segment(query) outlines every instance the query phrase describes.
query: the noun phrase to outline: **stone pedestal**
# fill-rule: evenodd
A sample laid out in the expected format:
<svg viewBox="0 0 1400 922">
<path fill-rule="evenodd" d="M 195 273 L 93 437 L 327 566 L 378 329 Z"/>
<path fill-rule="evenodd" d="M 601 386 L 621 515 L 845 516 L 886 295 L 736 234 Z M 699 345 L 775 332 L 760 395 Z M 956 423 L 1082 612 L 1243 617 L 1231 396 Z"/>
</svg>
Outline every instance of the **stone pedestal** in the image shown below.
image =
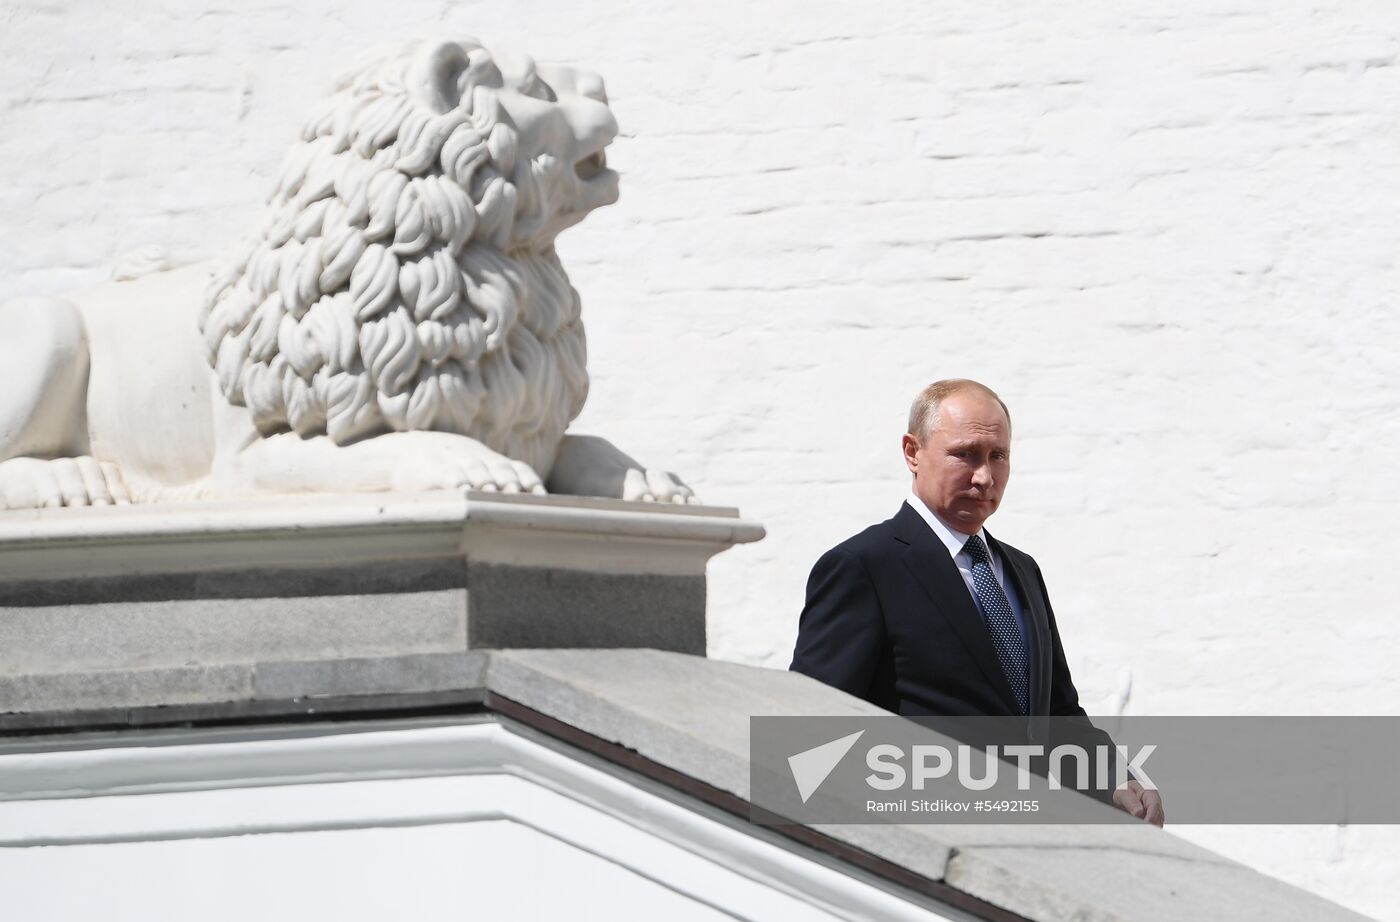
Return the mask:
<svg viewBox="0 0 1400 922">
<path fill-rule="evenodd" d="M 253 502 L 44 510 L 0 515 L 0 713 L 121 706 L 126 699 L 174 703 L 244 698 L 257 668 L 360 669 L 430 668 L 439 654 L 507 647 L 648 647 L 702 655 L 705 651 L 705 565 L 711 556 L 735 544 L 759 539 L 764 530 L 727 508 L 636 503 L 574 497 L 440 493 L 266 498 Z"/>
</svg>

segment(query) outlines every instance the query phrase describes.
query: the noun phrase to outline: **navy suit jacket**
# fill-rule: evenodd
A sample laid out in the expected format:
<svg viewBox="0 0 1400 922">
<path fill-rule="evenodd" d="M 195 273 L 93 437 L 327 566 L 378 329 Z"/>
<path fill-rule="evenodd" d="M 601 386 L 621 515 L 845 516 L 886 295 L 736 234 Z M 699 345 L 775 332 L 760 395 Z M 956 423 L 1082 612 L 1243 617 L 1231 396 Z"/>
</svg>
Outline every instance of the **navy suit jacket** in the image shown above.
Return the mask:
<svg viewBox="0 0 1400 922">
<path fill-rule="evenodd" d="M 906 502 L 892 519 L 871 527 L 824 554 L 812 569 L 791 668 L 905 716 L 1013 716 L 1019 714 L 1014 694 L 999 663 L 991 637 L 950 553 L 924 520 Z M 1038 566 L 1030 556 L 988 535 L 989 544 L 1002 558 L 1005 574 L 1021 599 L 1030 645 L 1030 715 L 1083 716 L 1062 648 L 1045 585 Z"/>
</svg>

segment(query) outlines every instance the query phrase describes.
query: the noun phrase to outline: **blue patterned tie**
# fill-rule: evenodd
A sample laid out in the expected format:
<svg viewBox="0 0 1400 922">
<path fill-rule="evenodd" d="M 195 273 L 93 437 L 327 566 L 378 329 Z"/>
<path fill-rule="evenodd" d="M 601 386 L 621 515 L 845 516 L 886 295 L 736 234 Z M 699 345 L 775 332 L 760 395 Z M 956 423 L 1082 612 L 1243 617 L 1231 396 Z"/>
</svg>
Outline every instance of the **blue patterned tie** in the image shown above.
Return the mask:
<svg viewBox="0 0 1400 922">
<path fill-rule="evenodd" d="M 962 548 L 972 559 L 972 574 L 976 600 L 993 641 L 999 662 L 1014 693 L 1022 714 L 1028 713 L 1028 660 L 1024 640 L 1005 593 L 995 578 L 987 548 L 979 535 L 972 535 Z"/>
</svg>

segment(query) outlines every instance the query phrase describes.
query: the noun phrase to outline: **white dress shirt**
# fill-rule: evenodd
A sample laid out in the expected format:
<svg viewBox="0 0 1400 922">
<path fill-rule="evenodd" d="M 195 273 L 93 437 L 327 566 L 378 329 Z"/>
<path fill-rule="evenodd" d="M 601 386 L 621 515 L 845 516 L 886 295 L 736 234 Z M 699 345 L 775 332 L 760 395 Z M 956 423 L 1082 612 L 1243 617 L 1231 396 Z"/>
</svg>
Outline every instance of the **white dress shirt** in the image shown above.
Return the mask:
<svg viewBox="0 0 1400 922">
<path fill-rule="evenodd" d="M 970 536 L 955 530 L 935 513 L 912 491 L 906 502 L 920 515 L 947 549 L 959 571 L 975 604 L 976 600 L 972 571 L 972 561 L 970 555 L 962 549 Z M 1001 556 L 988 541 L 984 528 L 977 532 L 988 549 L 993 575 L 1005 594 L 1028 649 L 1029 641 L 1026 622 L 1021 599 L 1013 587 L 1008 585 Z"/>
</svg>

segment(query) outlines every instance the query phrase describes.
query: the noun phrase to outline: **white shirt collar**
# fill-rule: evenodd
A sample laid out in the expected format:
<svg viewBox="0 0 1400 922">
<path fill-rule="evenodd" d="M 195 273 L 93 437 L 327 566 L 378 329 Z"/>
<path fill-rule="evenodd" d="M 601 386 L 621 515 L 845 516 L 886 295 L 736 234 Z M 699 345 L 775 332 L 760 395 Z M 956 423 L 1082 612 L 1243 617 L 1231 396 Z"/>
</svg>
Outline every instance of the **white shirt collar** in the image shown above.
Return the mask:
<svg viewBox="0 0 1400 922">
<path fill-rule="evenodd" d="M 935 513 L 912 491 L 906 501 L 924 520 L 947 548 L 951 556 L 955 557 L 963 551 L 963 547 L 969 536 L 953 529 Z M 977 533 L 987 544 L 985 529 L 979 529 Z"/>
</svg>

